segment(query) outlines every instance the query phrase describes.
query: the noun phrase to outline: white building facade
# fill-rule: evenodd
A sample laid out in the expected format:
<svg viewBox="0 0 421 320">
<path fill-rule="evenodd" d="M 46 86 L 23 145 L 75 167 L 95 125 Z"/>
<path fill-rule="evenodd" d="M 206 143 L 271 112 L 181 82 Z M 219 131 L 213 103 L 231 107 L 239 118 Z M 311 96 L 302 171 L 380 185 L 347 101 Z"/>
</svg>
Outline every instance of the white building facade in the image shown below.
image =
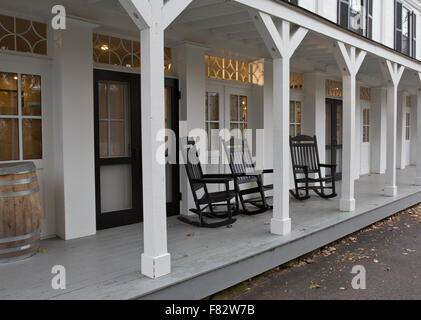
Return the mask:
<svg viewBox="0 0 421 320">
<path fill-rule="evenodd" d="M 289 135 L 317 135 L 321 162 L 337 164 L 343 185 L 337 201 L 338 211 L 354 212 L 359 200 L 354 197 L 354 184 L 360 177 L 371 174 L 385 175 L 384 196 L 397 196 L 396 171 L 415 164 L 418 171 L 413 183 L 421 186 L 421 42 L 416 37 L 421 34 L 421 2 L 416 0 L 308 0 L 288 1 L 262 0 L 156 0 L 146 1 L 122 0 L 62 1 L 66 12 L 66 30 L 54 30 L 51 25 L 53 1 L 3 0 L 0 6 L 0 162 L 35 161 L 40 181 L 44 215 L 42 234 L 44 238 L 57 237 L 67 240 L 94 235 L 97 230 L 144 222 L 144 249 L 142 257 L 142 273 L 153 279 L 170 273 L 171 257 L 167 247 L 167 217 L 187 213 L 192 206 L 192 197 L 183 166 L 158 164 L 166 156 L 162 144 L 165 139 L 157 140 L 158 133 L 165 128 L 174 130 L 176 145 L 199 128 L 208 132 L 209 159 L 216 161 L 223 157 L 219 140 L 211 130 L 250 130 L 256 158 L 262 168 L 274 168 L 274 208 L 270 226 L 273 234 L 280 236 L 289 234 L 292 228 L 289 190 L 292 186 L 289 149 Z M 211 164 L 206 166 L 208 173 L 227 172 L 226 165 Z"/>
</svg>

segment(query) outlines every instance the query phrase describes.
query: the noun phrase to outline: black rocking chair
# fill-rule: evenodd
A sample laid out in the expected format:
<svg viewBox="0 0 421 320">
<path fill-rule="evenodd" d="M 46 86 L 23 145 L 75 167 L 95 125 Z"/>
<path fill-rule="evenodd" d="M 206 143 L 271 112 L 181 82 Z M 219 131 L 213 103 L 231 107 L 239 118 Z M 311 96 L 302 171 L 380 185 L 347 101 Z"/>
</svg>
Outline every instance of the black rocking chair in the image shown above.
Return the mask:
<svg viewBox="0 0 421 320">
<path fill-rule="evenodd" d="M 187 142 L 185 157 L 185 165 L 196 208 L 189 210 L 199 216 L 199 221 L 194 221 L 186 217 L 179 217 L 179 220 L 194 226 L 206 228 L 216 228 L 230 225 L 237 221 L 232 217 L 239 214 L 239 205 L 237 195 L 235 191 L 230 190 L 230 182 L 235 181 L 232 175 L 205 175 L 202 170 L 196 146 L 194 141 L 188 139 Z M 207 185 L 213 185 L 225 185 L 225 191 L 209 193 Z M 215 211 L 216 207 L 227 206 L 227 212 Z M 211 219 L 219 219 L 223 221 L 211 223 L 206 222 L 204 217 Z M 233 211 L 231 201 L 235 198 L 235 211 Z"/>
<path fill-rule="evenodd" d="M 273 185 L 263 185 L 263 175 L 266 174 L 273 173 L 273 170 L 268 170 L 260 171 L 256 170 L 247 141 L 241 139 L 231 138 L 230 140 L 223 143 L 227 157 L 228 157 L 231 171 L 234 176 L 235 186 L 236 190 L 241 202 L 243 210 L 242 214 L 249 215 L 255 215 L 263 213 L 272 208 L 272 207 L 267 204 L 267 199 L 265 192 L 273 190 Z M 251 211 L 246 208 L 248 203 L 257 209 Z M 245 196 L 258 195 L 255 199 L 245 199 Z M 255 184 L 254 187 L 241 187 L 246 184 Z"/>
<path fill-rule="evenodd" d="M 316 137 L 301 135 L 294 138 L 290 137 L 290 145 L 295 186 L 295 190 L 290 191 L 291 195 L 300 201 L 310 199 L 309 191 L 312 190 L 321 197 L 325 199 L 337 197 L 335 183 L 336 165 L 332 165 L 320 164 Z M 330 169 L 330 175 L 322 176 L 321 168 L 325 168 Z M 305 191 L 305 196 L 300 195 L 300 191 Z M 331 193 L 326 193 L 325 190 L 331 190 Z"/>
</svg>

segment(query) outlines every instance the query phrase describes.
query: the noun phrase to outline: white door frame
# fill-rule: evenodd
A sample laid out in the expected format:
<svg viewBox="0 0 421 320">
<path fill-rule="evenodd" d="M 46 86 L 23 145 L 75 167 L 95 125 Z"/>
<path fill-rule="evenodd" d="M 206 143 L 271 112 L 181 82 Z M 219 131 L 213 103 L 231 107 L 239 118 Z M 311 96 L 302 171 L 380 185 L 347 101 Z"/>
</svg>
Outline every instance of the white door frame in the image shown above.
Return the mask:
<svg viewBox="0 0 421 320">
<path fill-rule="evenodd" d="M 41 76 L 41 108 L 42 134 L 42 159 L 28 160 L 2 161 L 2 163 L 10 163 L 24 161 L 30 161 L 34 163 L 36 167 L 39 183 L 43 212 L 42 233 L 42 237 L 49 237 L 55 235 L 55 212 L 53 194 L 54 196 L 54 188 L 52 179 L 53 175 L 53 165 L 52 135 L 53 126 L 52 115 L 52 95 L 53 93 L 51 81 L 51 61 L 46 58 L 36 58 L 31 56 L 21 55 L 4 54 L 0 60 L 0 71 L 4 72 L 22 74 L 37 75 Z M 22 126 L 20 121 L 19 130 L 19 141 L 20 157 L 23 157 L 22 132 Z M 22 87 L 19 79 L 18 90 Z M 21 98 L 17 107 L 21 108 L 20 102 Z"/>
</svg>

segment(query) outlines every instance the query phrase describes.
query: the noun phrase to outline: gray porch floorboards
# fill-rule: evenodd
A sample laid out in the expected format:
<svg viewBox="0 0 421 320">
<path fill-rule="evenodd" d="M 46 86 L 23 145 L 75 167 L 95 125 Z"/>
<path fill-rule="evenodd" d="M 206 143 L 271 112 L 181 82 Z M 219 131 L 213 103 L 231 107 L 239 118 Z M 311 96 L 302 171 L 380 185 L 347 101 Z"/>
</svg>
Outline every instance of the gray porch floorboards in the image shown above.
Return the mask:
<svg viewBox="0 0 421 320">
<path fill-rule="evenodd" d="M 125 299 L 150 298 L 199 299 L 302 255 L 405 208 L 421 202 L 421 187 L 414 186 L 415 168 L 410 167 L 404 170 L 398 170 L 398 196 L 394 198 L 382 197 L 385 176 L 379 175 L 365 176 L 356 182 L 356 189 L 357 210 L 353 213 L 342 213 L 337 210 L 339 198 L 327 201 L 314 196 L 309 201 L 301 203 L 291 198 L 291 214 L 293 225 L 293 232 L 287 236 L 276 236 L 269 233 L 271 216 L 271 212 L 255 217 L 240 217 L 231 229 L 225 228 L 210 230 L 195 228 L 180 222 L 175 218 L 168 219 L 168 237 L 169 251 L 172 256 L 172 274 L 156 280 L 149 279 L 140 275 L 140 255 L 142 251 L 141 224 L 101 231 L 94 236 L 76 240 L 66 241 L 51 239 L 42 241 L 41 247 L 45 252 L 25 261 L 6 265 L 0 265 L 0 299 Z M 67 277 L 67 290 L 54 291 L 51 286 L 52 275 L 51 270 L 54 265 L 62 265 L 66 267 Z M 186 236 L 194 232 L 194 237 Z"/>
</svg>

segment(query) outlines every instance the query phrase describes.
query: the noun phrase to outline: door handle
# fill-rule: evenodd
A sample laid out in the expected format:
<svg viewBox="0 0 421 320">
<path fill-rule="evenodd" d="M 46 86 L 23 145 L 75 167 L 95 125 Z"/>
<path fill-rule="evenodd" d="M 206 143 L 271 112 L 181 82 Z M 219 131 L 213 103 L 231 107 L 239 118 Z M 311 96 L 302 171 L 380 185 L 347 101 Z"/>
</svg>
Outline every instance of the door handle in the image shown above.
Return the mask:
<svg viewBox="0 0 421 320">
<path fill-rule="evenodd" d="M 134 160 L 138 160 L 140 157 L 140 148 L 133 148 L 132 151 L 132 157 Z"/>
</svg>

